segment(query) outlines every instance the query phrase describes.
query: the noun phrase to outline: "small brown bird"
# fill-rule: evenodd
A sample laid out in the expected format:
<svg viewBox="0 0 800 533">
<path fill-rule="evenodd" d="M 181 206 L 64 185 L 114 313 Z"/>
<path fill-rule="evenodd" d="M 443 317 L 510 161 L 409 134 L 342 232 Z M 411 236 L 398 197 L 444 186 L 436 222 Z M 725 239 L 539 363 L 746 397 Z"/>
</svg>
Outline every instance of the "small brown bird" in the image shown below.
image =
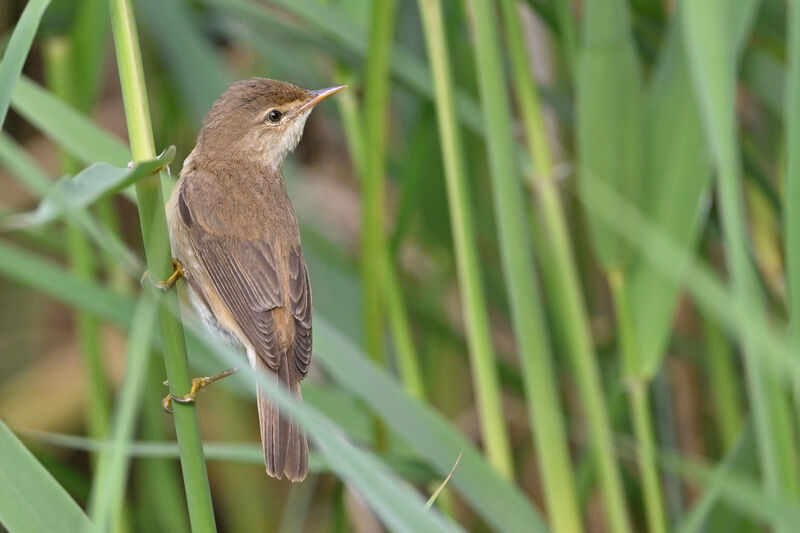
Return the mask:
<svg viewBox="0 0 800 533">
<path fill-rule="evenodd" d="M 313 106 L 345 86 L 309 91 L 281 81 L 256 78 L 235 83 L 217 99 L 204 119 L 195 148 L 186 159 L 178 181 L 167 204 L 167 215 L 176 272 L 162 285 L 169 288 L 181 275 L 186 279 L 189 298 L 207 327 L 244 348 L 255 371 L 274 377 L 300 400 L 300 382 L 308 373 L 312 351 L 312 308 L 311 289 L 302 250 L 296 215 L 286 191 L 281 171 L 283 158 L 296 147 Z M 258 410 L 267 474 L 300 482 L 306 477 L 308 448 L 305 432 L 281 413 L 259 386 L 257 392 Z M 194 380 L 191 393 L 182 398 L 166 397 L 165 408 L 171 401 L 193 401 L 198 390 L 231 371 L 213 377 Z"/>
</svg>

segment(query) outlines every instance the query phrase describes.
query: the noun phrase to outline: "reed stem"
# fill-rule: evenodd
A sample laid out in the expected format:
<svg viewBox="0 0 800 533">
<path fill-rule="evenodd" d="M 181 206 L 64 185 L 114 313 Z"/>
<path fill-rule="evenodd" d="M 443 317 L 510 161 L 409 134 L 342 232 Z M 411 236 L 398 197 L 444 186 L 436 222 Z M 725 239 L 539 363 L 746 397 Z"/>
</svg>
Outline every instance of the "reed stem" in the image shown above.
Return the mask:
<svg viewBox="0 0 800 533">
<path fill-rule="evenodd" d="M 153 159 L 156 155 L 135 20 L 129 0 L 109 0 L 112 27 L 132 156 L 134 161 Z M 194 403 L 174 405 L 174 418 L 191 526 L 194 532 L 212 532 L 216 530 L 201 437 Z M 172 271 L 169 241 L 160 176 L 153 175 L 136 182 L 136 188 L 143 242 L 150 275 L 155 279 L 166 279 Z M 191 388 L 183 329 L 178 311 L 177 292 L 170 291 L 161 295 L 158 310 L 158 317 L 163 344 L 166 370 L 171 392 L 176 395 L 185 395 Z"/>
</svg>

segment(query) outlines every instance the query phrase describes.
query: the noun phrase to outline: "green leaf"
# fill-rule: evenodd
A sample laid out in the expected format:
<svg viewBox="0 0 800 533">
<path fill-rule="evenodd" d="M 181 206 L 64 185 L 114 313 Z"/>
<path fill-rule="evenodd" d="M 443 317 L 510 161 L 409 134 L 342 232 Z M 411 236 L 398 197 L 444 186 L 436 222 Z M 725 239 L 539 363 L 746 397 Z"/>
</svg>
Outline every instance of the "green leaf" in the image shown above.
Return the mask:
<svg viewBox="0 0 800 533">
<path fill-rule="evenodd" d="M 576 127 L 579 181 L 582 185 L 588 173 L 612 187 L 625 198 L 638 205 L 641 186 L 642 116 L 642 97 L 640 68 L 631 32 L 631 22 L 626 0 L 597 0 L 587 3 L 584 15 L 583 44 L 580 54 L 577 76 Z M 590 218 L 589 228 L 595 250 L 606 271 L 625 267 L 628 260 L 622 243 L 604 224 Z"/>
<path fill-rule="evenodd" d="M 17 82 L 11 101 L 12 106 L 17 112 L 70 153 L 85 163 L 90 164 L 99 161 L 104 161 L 117 166 L 124 166 L 132 160 L 130 150 L 120 139 L 97 126 L 87 117 L 23 75 Z"/>
<path fill-rule="evenodd" d="M 76 503 L 1 420 L 0 422 L 0 522 L 10 533 L 48 533 L 86 531 L 91 529 L 91 524 L 88 518 Z"/>
<path fill-rule="evenodd" d="M 718 493 L 720 499 L 739 513 L 753 518 L 766 524 L 775 524 L 789 531 L 795 531 L 800 520 L 800 504 L 794 499 L 785 494 L 767 494 L 756 480 L 749 479 L 743 475 L 725 471 L 726 467 L 725 462 L 716 468 L 711 468 L 699 462 L 675 456 L 665 458 L 664 462 L 667 469 L 681 474 L 685 479 L 699 483 Z"/>
<path fill-rule="evenodd" d="M 137 303 L 129 335 L 126 357 L 125 378 L 120 392 L 111 433 L 111 447 L 100 454 L 94 479 L 88 507 L 95 527 L 101 531 L 107 530 L 113 517 L 118 516 L 122 509 L 123 505 L 130 461 L 127 451 L 134 433 L 136 419 L 139 409 L 148 367 L 151 339 L 155 332 L 156 302 L 147 294 L 143 294 Z"/>
<path fill-rule="evenodd" d="M 31 0 L 27 5 L 15 27 L 7 46 L 0 67 L 0 127 L 4 123 L 8 109 L 12 92 L 18 80 L 43 14 L 51 0 Z"/>
<path fill-rule="evenodd" d="M 434 409 L 409 397 L 398 382 L 369 360 L 356 346 L 337 331 L 322 317 L 315 316 L 315 353 L 328 374 L 343 386 L 367 402 L 399 436 L 403 437 L 410 447 L 429 462 L 442 477 L 448 474 L 459 454 L 463 449 L 463 456 L 450 482 L 484 519 L 499 531 L 547 531 L 542 519 L 522 493 L 509 481 L 498 475 L 483 459 L 474 446 Z"/>
<path fill-rule="evenodd" d="M 371 363 L 363 352 L 318 314 L 315 318 L 315 357 L 343 387 L 359 397 L 374 409 L 396 433 L 405 439 L 414 451 L 434 468 L 441 477 L 446 476 L 459 453 L 464 452 L 458 468 L 450 482 L 486 521 L 500 531 L 547 531 L 542 519 L 530 502 L 516 486 L 496 474 L 483 459 L 474 445 L 454 428 L 450 422 L 432 408 L 411 398 L 398 382 L 384 370 Z M 34 254 L 0 242 L 0 274 L 62 300 L 76 307 L 97 313 L 125 327 L 132 321 L 133 302 L 128 298 L 111 292 L 95 283 L 84 281 Z M 195 363 L 211 359 L 211 350 L 204 340 L 195 335 L 188 335 L 187 345 Z"/>
<path fill-rule="evenodd" d="M 263 465 L 264 455 L 261 444 L 254 442 L 211 442 L 206 441 L 203 446 L 205 458 L 209 461 L 229 462 L 258 465 Z M 23 439 L 49 445 L 90 452 L 102 452 L 112 449 L 114 445 L 113 441 L 95 439 L 82 436 L 27 429 L 18 432 Z M 125 450 L 125 457 L 142 458 L 179 459 L 178 443 L 174 441 L 130 441 Z M 403 476 L 414 481 L 426 482 L 434 479 L 430 469 L 405 453 L 381 455 L 381 459 Z M 320 473 L 330 473 L 331 469 L 325 462 L 324 457 L 312 449 L 309 453 L 309 472 Z"/>
<path fill-rule="evenodd" d="M 679 17 L 673 16 L 666 42 L 656 68 L 646 101 L 644 166 L 642 178 L 644 182 L 643 210 L 650 214 L 652 221 L 671 236 L 676 242 L 689 248 L 695 246 L 710 204 L 709 190 L 711 183 L 711 160 L 707 149 L 696 99 L 694 95 Z M 644 376 L 653 376 L 660 368 L 676 302 L 680 283 L 668 280 L 649 264 L 644 262 L 635 264 L 631 282 L 631 298 L 639 346 L 643 357 L 641 371 Z M 733 28 L 730 45 L 736 50 L 740 50 L 753 20 L 755 2 L 749 0 L 732 4 Z"/>
<path fill-rule="evenodd" d="M 141 179 L 167 167 L 175 156 L 175 146 L 170 146 L 155 159 L 141 162 L 130 168 L 120 168 L 104 163 L 95 163 L 72 178 L 68 176 L 62 177 L 42 200 L 35 211 L 12 215 L 0 221 L 0 229 L 11 229 L 28 228 L 44 224 L 58 218 L 66 211 L 86 208 L 102 197 L 123 189 Z"/>
<path fill-rule="evenodd" d="M 705 489 L 689 511 L 683 517 L 675 529 L 676 533 L 700 533 L 716 503 L 721 499 L 723 488 L 730 474 L 743 455 L 746 450 L 752 441 L 752 430 L 749 424 L 745 424 L 740 431 L 736 442 L 714 468 L 710 477 L 705 484 Z"/>
<path fill-rule="evenodd" d="M 791 415 L 786 400 L 775 385 L 782 377 L 763 367 L 756 343 L 755 323 L 766 319 L 764 294 L 753 265 L 750 251 L 751 243 L 744 197 L 744 182 L 736 119 L 737 60 L 736 49 L 730 46 L 730 34 L 733 0 L 713 2 L 683 2 L 680 10 L 695 92 L 700 105 L 706 137 L 718 176 L 718 201 L 726 253 L 726 265 L 730 274 L 735 311 L 752 315 L 753 319 L 742 323 L 741 344 L 749 401 L 752 412 L 763 482 L 768 491 L 795 494 L 800 490 L 794 432 L 791 427 Z"/>
</svg>

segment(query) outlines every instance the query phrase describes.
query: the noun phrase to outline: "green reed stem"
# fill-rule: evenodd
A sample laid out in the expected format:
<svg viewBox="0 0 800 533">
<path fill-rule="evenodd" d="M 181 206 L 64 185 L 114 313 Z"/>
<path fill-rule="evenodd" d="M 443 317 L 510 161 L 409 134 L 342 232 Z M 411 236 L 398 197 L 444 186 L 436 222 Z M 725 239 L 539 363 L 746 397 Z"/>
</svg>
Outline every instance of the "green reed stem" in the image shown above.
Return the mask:
<svg viewBox="0 0 800 533">
<path fill-rule="evenodd" d="M 363 332 L 366 352 L 381 365 L 385 365 L 384 310 L 383 294 L 384 272 L 382 263 L 387 245 L 385 230 L 386 189 L 385 185 L 388 120 L 390 97 L 390 63 L 394 31 L 395 0 L 385 0 L 371 3 L 369 46 L 366 62 L 363 128 L 364 163 L 361 184 L 362 213 L 361 232 L 361 264 Z M 374 417 L 376 444 L 379 450 L 386 447 L 385 429 L 379 418 Z"/>
<path fill-rule="evenodd" d="M 481 271 L 477 248 L 461 140 L 455 109 L 454 88 L 451 77 L 441 4 L 438 0 L 419 0 L 418 4 L 424 28 L 428 56 L 434 81 L 436 107 L 456 259 L 457 271 L 464 313 L 471 367 L 483 440 L 489 462 L 501 474 L 509 478 L 513 478 L 513 463 L 501 400 L 499 381 L 491 339 Z"/>
<path fill-rule="evenodd" d="M 730 282 L 736 314 L 753 317 L 742 326 L 742 352 L 749 400 L 754 422 L 762 480 L 767 492 L 796 494 L 797 490 L 796 453 L 786 404 L 778 384 L 780 377 L 762 362 L 757 338 L 756 323 L 767 323 L 763 295 L 748 252 L 749 243 L 743 194 L 743 175 L 738 150 L 737 128 L 735 118 L 736 60 L 723 37 L 729 31 L 722 17 L 728 8 L 723 3 L 687 2 L 682 5 L 681 13 L 694 84 L 704 121 L 705 130 L 718 176 L 718 197 Z"/>
<path fill-rule="evenodd" d="M 654 437 L 651 409 L 648 394 L 648 381 L 641 376 L 641 353 L 638 348 L 636 334 L 625 275 L 621 270 L 613 270 L 608 275 L 614 301 L 620 349 L 630 404 L 631 414 L 638 450 L 637 456 L 640 472 L 645 504 L 645 513 L 648 525 L 648 530 L 652 533 L 665 533 L 667 529 L 663 496 L 657 464 L 657 449 Z"/>
<path fill-rule="evenodd" d="M 783 206 L 784 214 L 786 249 L 786 278 L 790 316 L 790 334 L 796 346 L 800 345 L 800 0 L 790 0 L 788 10 L 788 65 L 784 116 L 786 143 L 785 196 Z M 800 417 L 800 380 L 795 386 L 795 417 Z"/>
<path fill-rule="evenodd" d="M 373 2 L 370 22 L 369 49 L 366 62 L 364 105 L 363 119 L 364 123 L 364 172 L 362 176 L 362 285 L 364 331 L 366 350 L 376 361 L 383 364 L 384 338 L 383 308 L 381 300 L 383 279 L 381 261 L 386 246 L 385 227 L 386 189 L 385 183 L 387 142 L 387 128 L 390 87 L 389 66 L 392 47 L 394 27 L 395 0 L 386 0 L 379 2 Z"/>
<path fill-rule="evenodd" d="M 554 160 L 543 115 L 541 102 L 525 49 L 522 32 L 513 1 L 500 1 L 507 38 L 515 91 L 527 137 L 528 148 L 533 158 L 534 172 L 529 178 L 538 205 L 548 252 L 540 260 L 549 266 L 545 271 L 556 318 L 564 333 L 564 338 L 573 362 L 583 405 L 589 425 L 604 499 L 611 523 L 616 525 L 616 530 L 625 531 L 629 529 L 625 500 L 613 445 L 612 433 L 584 299 L 581 293 L 581 284 L 571 246 L 567 222 L 554 173 Z M 558 2 L 559 10 L 565 10 L 567 31 L 571 31 L 574 49 L 574 30 L 571 9 L 567 2 Z"/>
<path fill-rule="evenodd" d="M 131 149 L 134 161 L 151 159 L 156 156 L 135 21 L 129 0 L 109 0 L 113 33 Z M 179 404 L 174 406 L 174 418 L 191 525 L 194 532 L 212 532 L 216 530 L 201 438 L 194 404 Z M 143 241 L 149 270 L 153 279 L 166 279 L 171 272 L 171 258 L 161 181 L 154 175 L 137 182 L 136 187 Z M 187 394 L 190 387 L 188 364 L 183 330 L 177 310 L 177 292 L 171 291 L 162 295 L 158 315 L 164 348 L 165 364 L 171 392 L 177 395 Z"/>
<path fill-rule="evenodd" d="M 88 383 L 86 402 L 87 432 L 91 438 L 104 439 L 107 435 L 110 409 L 109 402 L 110 394 L 101 352 L 100 323 L 96 317 L 86 312 L 76 312 L 76 333 L 79 341 Z M 70 69 L 71 48 L 68 39 L 54 37 L 45 42 L 45 67 L 48 84 L 55 95 L 69 102 L 74 100 L 74 92 Z M 95 267 L 94 253 L 88 238 L 78 223 L 67 219 L 65 226 L 68 259 L 75 274 L 81 279 L 90 280 L 94 279 Z M 60 150 L 61 171 L 67 174 L 74 175 L 81 170 L 79 163 L 64 150 Z"/>
<path fill-rule="evenodd" d="M 734 354 L 723 331 L 717 323 L 706 316 L 703 324 L 707 359 L 709 383 L 709 390 L 712 396 L 719 430 L 720 442 L 724 451 L 730 450 L 737 440 L 739 436 L 744 418 L 742 411 L 741 387 L 734 364 Z"/>
<path fill-rule="evenodd" d="M 391 259 L 389 246 L 385 242 L 381 256 L 381 275 L 384 282 L 381 287 L 394 343 L 401 378 L 407 391 L 413 396 L 419 399 L 425 399 L 425 394 L 422 375 L 419 363 L 419 358 L 414 343 L 407 311 L 396 271 Z M 369 144 L 364 137 L 356 101 L 352 91 L 346 91 L 337 99 L 351 159 L 359 175 L 363 175 L 366 162 L 365 147 Z M 340 72 L 340 77 L 344 83 L 352 83 L 351 79 Z"/>
<path fill-rule="evenodd" d="M 576 73 L 578 58 L 578 49 L 572 0 L 555 0 L 555 8 L 558 26 L 561 35 L 559 40 L 567 67 L 570 74 L 574 79 Z"/>
</svg>

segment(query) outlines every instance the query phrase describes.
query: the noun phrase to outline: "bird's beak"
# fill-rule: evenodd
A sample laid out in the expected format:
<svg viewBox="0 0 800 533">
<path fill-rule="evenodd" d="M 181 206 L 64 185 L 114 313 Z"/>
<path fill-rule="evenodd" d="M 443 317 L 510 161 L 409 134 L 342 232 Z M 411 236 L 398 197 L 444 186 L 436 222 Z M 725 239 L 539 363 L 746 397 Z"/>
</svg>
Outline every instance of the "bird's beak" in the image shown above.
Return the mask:
<svg viewBox="0 0 800 533">
<path fill-rule="evenodd" d="M 326 88 L 309 91 L 309 99 L 299 110 L 301 112 L 311 108 L 326 98 L 346 88 L 348 85 L 340 85 Z"/>
</svg>

